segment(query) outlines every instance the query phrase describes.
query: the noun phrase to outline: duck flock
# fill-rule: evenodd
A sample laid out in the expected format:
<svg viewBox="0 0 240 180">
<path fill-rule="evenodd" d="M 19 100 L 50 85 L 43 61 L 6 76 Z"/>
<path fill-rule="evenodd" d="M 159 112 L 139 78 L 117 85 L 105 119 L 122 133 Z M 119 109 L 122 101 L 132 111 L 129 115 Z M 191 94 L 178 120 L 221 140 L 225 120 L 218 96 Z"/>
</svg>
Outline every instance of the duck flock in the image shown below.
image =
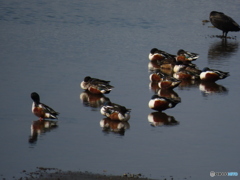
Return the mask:
<svg viewBox="0 0 240 180">
<path fill-rule="evenodd" d="M 215 83 L 215 81 L 222 80 L 229 76 L 229 72 L 224 72 L 220 70 L 212 69 L 206 67 L 201 70 L 192 62 L 196 61 L 199 57 L 199 54 L 187 51 L 181 49 L 174 55 L 156 48 L 152 48 L 148 56 L 150 61 L 148 65 L 150 74 L 149 77 L 152 89 L 156 88 L 161 90 L 161 92 L 155 93 L 149 101 L 148 105 L 150 109 L 161 112 L 167 109 L 175 107 L 182 100 L 177 95 L 173 95 L 169 92 L 180 85 L 190 81 L 198 81 L 202 83 Z M 83 102 L 92 103 L 90 102 L 98 103 L 97 107 L 101 106 L 100 113 L 107 118 L 100 123 L 102 127 L 107 128 L 110 126 L 116 126 L 118 130 L 126 127 L 126 125 L 117 122 L 125 122 L 129 121 L 131 109 L 127 108 L 124 106 L 111 102 L 104 94 L 110 93 L 115 86 L 110 85 L 110 81 L 99 79 L 95 77 L 86 76 L 80 84 L 80 86 L 84 91 L 80 96 Z M 240 26 L 230 17 L 221 12 L 212 11 L 209 17 L 212 24 L 217 28 L 223 31 L 223 38 L 226 38 L 229 31 L 240 31 Z M 40 102 L 40 96 L 35 91 L 31 95 L 32 101 L 33 99 L 32 111 L 39 119 L 41 121 L 45 119 L 57 119 L 57 117 L 60 114 L 48 106 Z"/>
<path fill-rule="evenodd" d="M 149 77 L 152 89 L 160 89 L 161 91 L 155 93 L 149 101 L 148 105 L 150 109 L 156 110 L 157 112 L 161 112 L 167 109 L 175 107 L 179 103 L 181 102 L 181 98 L 176 95 L 172 95 L 173 89 L 184 83 L 191 81 L 198 81 L 202 82 L 213 83 L 218 80 L 224 79 L 229 76 L 229 73 L 214 69 L 206 68 L 201 70 L 192 62 L 199 58 L 199 54 L 186 51 L 182 49 L 179 50 L 176 56 L 156 48 L 152 48 L 148 56 L 150 61 L 148 65 L 149 71 L 150 72 Z M 93 102 L 96 107 L 100 107 L 100 113 L 107 118 L 101 120 L 100 125 L 104 128 L 108 128 L 112 125 L 111 129 L 120 130 L 129 127 L 128 123 L 119 123 L 129 121 L 131 109 L 127 108 L 124 106 L 112 102 L 105 95 L 110 93 L 114 87 L 110 83 L 110 81 L 86 76 L 80 84 L 80 87 L 85 91 L 80 96 L 83 102 L 89 103 Z M 57 117 L 60 114 L 48 106 L 40 102 L 40 96 L 35 91 L 31 95 L 32 101 L 33 99 L 32 111 L 40 120 L 49 119 L 57 119 Z"/>
</svg>

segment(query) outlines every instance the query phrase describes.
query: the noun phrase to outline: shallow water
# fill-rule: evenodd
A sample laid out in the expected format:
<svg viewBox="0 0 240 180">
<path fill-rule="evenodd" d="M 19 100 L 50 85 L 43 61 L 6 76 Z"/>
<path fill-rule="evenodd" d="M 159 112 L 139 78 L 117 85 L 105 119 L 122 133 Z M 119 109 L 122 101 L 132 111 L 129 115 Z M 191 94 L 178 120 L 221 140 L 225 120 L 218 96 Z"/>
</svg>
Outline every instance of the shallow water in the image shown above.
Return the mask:
<svg viewBox="0 0 240 180">
<path fill-rule="evenodd" d="M 0 176 L 8 178 L 21 176 L 22 170 L 33 171 L 38 167 L 52 167 L 64 170 L 77 170 L 120 175 L 128 172 L 133 173 L 141 173 L 150 178 L 161 179 L 172 177 L 178 179 L 211 179 L 209 175 L 210 171 L 221 172 L 239 172 L 240 161 L 238 155 L 240 144 L 238 140 L 240 123 L 238 116 L 238 103 L 240 86 L 238 82 L 240 75 L 238 70 L 239 64 L 239 33 L 231 31 L 228 35 L 232 38 L 225 41 L 214 36 L 220 35 L 221 31 L 210 27 L 210 22 L 203 25 L 202 20 L 208 19 L 209 13 L 213 10 L 222 11 L 231 16 L 236 22 L 240 23 L 240 19 L 237 12 L 240 7 L 239 1 L 210 1 L 184 2 L 166 1 L 108 1 L 108 3 L 97 1 L 27 1 L 22 2 L 11 0 L 1 2 L 0 12 L 1 36 L 0 50 L 1 66 L 0 78 L 1 86 L 0 120 L 1 128 L 1 149 Z M 200 54 L 200 58 L 195 62 L 200 69 L 206 66 L 230 72 L 230 77 L 215 83 L 213 92 L 203 91 L 207 84 L 191 83 L 182 84 L 174 90 L 173 94 L 181 97 L 181 102 L 175 108 L 164 111 L 165 114 L 157 114 L 162 118 L 160 123 L 150 123 L 148 117 L 156 112 L 148 108 L 148 103 L 155 90 L 150 88 L 148 63 L 148 53 L 154 47 L 175 54 L 180 48 Z M 120 104 L 132 109 L 131 116 L 124 132 L 119 133 L 106 130 L 100 126 L 104 118 L 99 111 L 101 103 L 105 100 L 97 97 L 89 97 L 93 101 L 88 101 L 88 97 L 79 85 L 83 78 L 88 75 L 102 79 L 110 80 L 115 87 L 111 93 L 106 95 L 112 102 Z M 34 91 L 38 92 L 43 102 L 60 112 L 58 127 L 45 128 L 29 142 L 31 131 L 30 127 L 37 119 L 31 112 L 32 101 L 29 94 Z M 170 119 L 170 123 L 165 121 Z"/>
</svg>

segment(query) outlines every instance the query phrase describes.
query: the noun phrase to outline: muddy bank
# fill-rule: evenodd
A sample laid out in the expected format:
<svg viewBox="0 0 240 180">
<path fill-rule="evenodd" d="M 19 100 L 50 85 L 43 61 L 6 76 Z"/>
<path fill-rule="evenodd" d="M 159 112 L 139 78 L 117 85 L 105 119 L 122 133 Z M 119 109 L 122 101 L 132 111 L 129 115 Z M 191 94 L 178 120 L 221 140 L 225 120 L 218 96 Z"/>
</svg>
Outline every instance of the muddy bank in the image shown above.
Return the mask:
<svg viewBox="0 0 240 180">
<path fill-rule="evenodd" d="M 94 174 L 90 172 L 83 172 L 79 171 L 75 172 L 69 171 L 66 172 L 56 168 L 51 168 L 37 167 L 37 170 L 34 172 L 28 172 L 24 170 L 23 169 L 23 173 L 26 174 L 22 177 L 18 179 L 21 180 L 25 180 L 23 179 L 30 180 L 37 180 L 35 179 L 42 180 L 122 180 L 133 179 L 150 180 L 150 179 L 145 177 L 141 174 L 133 174 L 127 173 L 120 176 L 99 174 Z"/>
</svg>

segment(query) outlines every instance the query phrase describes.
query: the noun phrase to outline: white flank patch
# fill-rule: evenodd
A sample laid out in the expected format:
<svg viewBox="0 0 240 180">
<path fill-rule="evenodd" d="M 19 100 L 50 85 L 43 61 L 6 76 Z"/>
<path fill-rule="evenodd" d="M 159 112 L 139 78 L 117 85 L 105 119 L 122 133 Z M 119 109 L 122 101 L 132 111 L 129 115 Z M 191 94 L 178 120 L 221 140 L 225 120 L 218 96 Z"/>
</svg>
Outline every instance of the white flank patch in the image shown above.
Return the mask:
<svg viewBox="0 0 240 180">
<path fill-rule="evenodd" d="M 205 79 L 206 74 L 210 72 L 207 71 L 206 72 L 202 72 L 200 75 L 200 79 Z"/>
<path fill-rule="evenodd" d="M 149 53 L 149 60 L 152 60 L 153 56 L 153 54 Z"/>
<path fill-rule="evenodd" d="M 152 99 L 150 100 L 148 106 L 149 104 L 149 108 L 153 108 L 154 106 L 155 101 Z"/>
<path fill-rule="evenodd" d="M 106 115 L 106 111 L 104 106 L 100 109 L 100 113 L 105 116 Z"/>
<path fill-rule="evenodd" d="M 128 112 L 123 115 L 120 113 L 118 115 L 119 120 L 124 121 L 128 121 L 130 118 L 130 113 Z"/>
<path fill-rule="evenodd" d="M 184 65 L 175 65 L 173 71 L 176 72 L 174 73 L 179 72 L 180 69 L 184 67 Z"/>
<path fill-rule="evenodd" d="M 151 79 L 153 75 L 154 74 L 150 74 L 149 79 L 151 81 L 153 80 Z"/>
</svg>

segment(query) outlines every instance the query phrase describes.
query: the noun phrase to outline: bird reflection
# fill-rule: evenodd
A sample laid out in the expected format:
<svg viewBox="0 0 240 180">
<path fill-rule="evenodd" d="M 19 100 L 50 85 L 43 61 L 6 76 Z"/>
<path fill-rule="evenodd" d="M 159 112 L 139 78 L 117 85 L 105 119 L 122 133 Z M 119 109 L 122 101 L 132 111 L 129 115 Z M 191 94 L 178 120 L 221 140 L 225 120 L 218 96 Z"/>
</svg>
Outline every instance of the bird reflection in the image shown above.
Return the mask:
<svg viewBox="0 0 240 180">
<path fill-rule="evenodd" d="M 88 91 L 87 91 L 80 93 L 80 98 L 84 105 L 84 106 L 89 107 L 95 108 L 93 109 L 99 108 L 105 103 L 109 101 L 110 101 L 109 98 L 106 97 L 102 94 L 93 94 Z"/>
<path fill-rule="evenodd" d="M 221 85 L 219 85 L 214 82 L 201 82 L 200 86 L 199 84 L 199 89 L 202 93 L 204 97 L 205 96 L 212 94 L 223 94 L 228 93 L 228 89 Z"/>
<path fill-rule="evenodd" d="M 214 61 L 224 60 L 225 61 L 231 56 L 235 54 L 238 50 L 238 43 L 239 42 L 235 41 L 228 42 L 226 38 L 223 38 L 223 39 L 219 41 L 214 43 L 209 47 L 208 54 L 209 63 L 211 64 Z"/>
<path fill-rule="evenodd" d="M 169 90 L 167 89 L 168 90 L 163 89 L 159 89 L 157 92 L 157 96 L 158 94 L 159 96 L 169 98 L 174 99 L 178 101 L 181 101 L 181 98 L 179 96 L 174 90 L 170 89 Z"/>
<path fill-rule="evenodd" d="M 197 79 L 193 80 L 182 80 L 181 84 L 179 85 L 179 89 L 182 90 L 187 88 L 188 89 L 189 88 L 198 87 L 198 85 L 199 85 L 201 81 Z"/>
<path fill-rule="evenodd" d="M 179 123 L 179 122 L 175 120 L 176 119 L 172 116 L 167 115 L 166 113 L 160 112 L 153 112 L 148 115 L 148 120 L 152 126 L 164 126 L 162 125 L 171 126 L 178 125 Z"/>
<path fill-rule="evenodd" d="M 57 125 L 57 121 L 43 120 L 39 121 L 41 120 L 36 120 L 35 122 L 34 120 L 31 126 L 31 134 L 29 138 L 29 143 L 34 143 L 36 142 L 38 137 L 41 134 L 45 134 L 43 133 L 49 132 L 53 129 L 57 128 L 58 127 Z"/>
<path fill-rule="evenodd" d="M 130 128 L 130 124 L 128 122 L 124 121 L 116 121 L 112 120 L 109 118 L 105 118 L 100 121 L 100 127 L 102 127 L 103 132 L 107 133 L 111 132 L 116 133 L 120 135 L 124 135 L 125 134 L 125 130 L 129 129 Z"/>
<path fill-rule="evenodd" d="M 172 69 L 166 68 L 162 68 L 159 63 L 158 61 L 151 61 L 148 63 L 148 67 L 149 71 L 153 73 L 154 72 L 161 72 L 165 74 L 166 75 L 167 75 L 171 76 L 172 74 Z"/>
</svg>

